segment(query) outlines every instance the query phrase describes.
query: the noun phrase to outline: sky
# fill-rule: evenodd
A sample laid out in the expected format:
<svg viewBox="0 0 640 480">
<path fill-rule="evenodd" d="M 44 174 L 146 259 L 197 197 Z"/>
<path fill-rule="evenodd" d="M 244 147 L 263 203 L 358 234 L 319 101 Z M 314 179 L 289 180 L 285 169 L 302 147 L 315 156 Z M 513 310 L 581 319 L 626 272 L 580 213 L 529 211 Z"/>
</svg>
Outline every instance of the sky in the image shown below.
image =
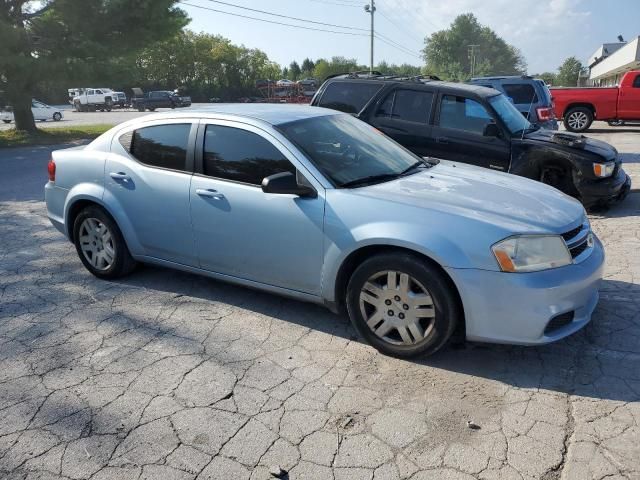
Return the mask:
<svg viewBox="0 0 640 480">
<path fill-rule="evenodd" d="M 528 73 L 554 72 L 566 57 L 575 56 L 585 63 L 587 59 L 603 42 L 615 42 L 618 34 L 628 40 L 640 35 L 640 0 L 376 0 L 375 31 L 384 38 L 374 40 L 375 63 L 385 59 L 388 63 L 424 65 L 420 52 L 424 45 L 424 38 L 434 32 L 447 28 L 457 15 L 470 12 L 509 43 L 521 50 L 528 64 Z M 222 35 L 234 43 L 264 50 L 271 59 L 284 66 L 295 60 L 326 58 L 338 55 L 356 59 L 365 66 L 369 63 L 369 38 L 370 16 L 362 8 L 371 0 L 273 0 L 269 1 L 247 0 L 185 0 L 179 4 L 192 18 L 189 28 L 195 31 Z M 258 21 L 194 7 L 198 5 L 205 8 L 313 28 L 347 32 L 351 34 L 340 34 L 308 30 Z M 230 6 L 235 5 L 282 15 L 347 27 L 348 29 L 297 21 Z"/>
</svg>

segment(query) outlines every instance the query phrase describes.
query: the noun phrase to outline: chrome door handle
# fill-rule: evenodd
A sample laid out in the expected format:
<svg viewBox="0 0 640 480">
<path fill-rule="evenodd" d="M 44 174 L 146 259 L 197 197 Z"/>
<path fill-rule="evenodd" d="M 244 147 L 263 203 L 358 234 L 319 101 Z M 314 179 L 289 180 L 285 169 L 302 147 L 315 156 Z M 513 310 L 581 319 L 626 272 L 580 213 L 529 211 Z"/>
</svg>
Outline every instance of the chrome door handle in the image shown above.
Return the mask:
<svg viewBox="0 0 640 480">
<path fill-rule="evenodd" d="M 116 180 L 130 180 L 130 176 L 125 173 L 121 172 L 111 172 L 110 175 L 110 177 Z"/>
<path fill-rule="evenodd" d="M 200 196 L 209 198 L 218 199 L 223 199 L 224 195 L 218 192 L 214 189 L 196 189 L 196 194 Z"/>
</svg>

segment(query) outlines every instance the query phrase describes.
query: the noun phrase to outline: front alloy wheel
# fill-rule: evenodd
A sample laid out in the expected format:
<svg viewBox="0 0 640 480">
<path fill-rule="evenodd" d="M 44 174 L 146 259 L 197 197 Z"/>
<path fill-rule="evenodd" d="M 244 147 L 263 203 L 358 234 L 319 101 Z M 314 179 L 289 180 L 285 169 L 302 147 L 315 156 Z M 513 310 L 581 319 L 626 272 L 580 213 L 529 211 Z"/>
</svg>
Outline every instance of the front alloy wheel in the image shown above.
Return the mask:
<svg viewBox="0 0 640 480">
<path fill-rule="evenodd" d="M 423 285 L 409 274 L 395 271 L 383 271 L 375 274 L 365 283 L 360 292 L 360 311 L 368 326 L 374 334 L 384 341 L 394 345 L 412 346 L 424 341 L 429 334 L 433 327 L 436 316 L 431 295 Z"/>
<path fill-rule="evenodd" d="M 359 334 L 381 352 L 398 357 L 407 357 L 432 354 L 445 345 L 463 318 L 456 289 L 450 278 L 435 264 L 411 252 L 395 251 L 371 256 L 356 268 L 348 283 L 345 302 L 350 319 Z"/>
</svg>

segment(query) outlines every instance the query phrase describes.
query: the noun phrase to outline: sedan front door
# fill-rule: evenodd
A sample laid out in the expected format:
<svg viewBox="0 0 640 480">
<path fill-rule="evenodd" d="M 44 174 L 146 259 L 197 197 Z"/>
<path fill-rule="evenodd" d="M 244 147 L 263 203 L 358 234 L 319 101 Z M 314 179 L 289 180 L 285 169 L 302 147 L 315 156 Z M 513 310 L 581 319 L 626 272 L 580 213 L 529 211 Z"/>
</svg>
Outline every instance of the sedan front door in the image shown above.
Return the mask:
<svg viewBox="0 0 640 480">
<path fill-rule="evenodd" d="M 272 136 L 263 130 L 244 124 L 223 121 L 201 124 L 198 136 L 196 171 L 191 184 L 191 214 L 195 241 L 201 268 L 217 273 L 274 286 L 316 295 L 320 293 L 323 256 L 323 224 L 325 200 L 324 191 L 310 176 L 294 156 Z M 262 191 L 261 184 L 264 177 L 287 171 L 298 175 L 299 181 L 311 183 L 317 192 L 317 198 L 301 197 L 290 194 L 270 194 Z"/>
</svg>

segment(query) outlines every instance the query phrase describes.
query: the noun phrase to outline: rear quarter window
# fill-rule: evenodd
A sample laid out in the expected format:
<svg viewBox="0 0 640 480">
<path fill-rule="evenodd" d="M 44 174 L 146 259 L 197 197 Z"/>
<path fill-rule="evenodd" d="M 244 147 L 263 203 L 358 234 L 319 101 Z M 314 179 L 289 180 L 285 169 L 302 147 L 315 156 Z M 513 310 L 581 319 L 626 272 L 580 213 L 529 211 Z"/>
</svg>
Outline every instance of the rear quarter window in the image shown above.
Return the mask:
<svg viewBox="0 0 640 480">
<path fill-rule="evenodd" d="M 333 82 L 328 85 L 319 101 L 318 106 L 338 110 L 346 113 L 355 114 L 359 113 L 366 104 L 381 88 L 383 84 L 371 82 Z"/>
<path fill-rule="evenodd" d="M 505 92 L 506 96 L 511 98 L 514 104 L 527 104 L 534 103 L 538 102 L 538 97 L 536 92 L 532 85 L 528 83 L 523 83 L 519 84 L 503 84 L 502 86 Z"/>
</svg>

